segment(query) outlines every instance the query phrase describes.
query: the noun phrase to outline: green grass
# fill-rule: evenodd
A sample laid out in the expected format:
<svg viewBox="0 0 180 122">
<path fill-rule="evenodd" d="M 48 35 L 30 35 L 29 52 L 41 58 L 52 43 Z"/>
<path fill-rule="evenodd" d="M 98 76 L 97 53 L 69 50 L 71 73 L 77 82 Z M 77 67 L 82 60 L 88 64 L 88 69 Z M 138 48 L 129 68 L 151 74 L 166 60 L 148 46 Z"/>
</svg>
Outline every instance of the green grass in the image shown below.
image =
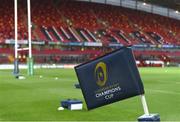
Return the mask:
<svg viewBox="0 0 180 122">
<path fill-rule="evenodd" d="M 30 120 L 48 120 L 46 121 L 54 120 L 73 121 L 71 120 L 80 121 L 117 121 L 121 120 L 124 121 L 126 120 L 131 121 L 136 121 L 138 117 L 142 115 L 143 111 L 139 96 L 129 99 L 121 101 L 99 108 L 89 111 L 86 110 L 86 107 L 84 103 L 84 109 L 81 111 L 71 111 L 67 110 L 61 111 L 57 111 L 58 106 L 60 105 L 60 101 L 69 98 L 76 98 L 84 101 L 82 94 L 80 90 L 74 88 L 74 84 L 77 83 L 77 79 L 75 73 L 72 69 L 39 69 L 35 71 L 35 76 L 31 77 L 26 76 L 26 80 L 18 80 L 13 77 L 10 70 L 0 70 L 0 121 L 5 120 L 23 120 L 21 121 Z M 159 113 L 162 121 L 180 121 L 180 68 L 141 68 L 140 71 L 144 84 L 146 93 L 146 96 L 149 107 L 151 113 Z M 22 74 L 26 74 L 26 71 L 22 71 Z M 59 77 L 59 79 L 55 81 L 55 77 Z M 42 78 L 38 77 L 42 74 Z"/>
</svg>

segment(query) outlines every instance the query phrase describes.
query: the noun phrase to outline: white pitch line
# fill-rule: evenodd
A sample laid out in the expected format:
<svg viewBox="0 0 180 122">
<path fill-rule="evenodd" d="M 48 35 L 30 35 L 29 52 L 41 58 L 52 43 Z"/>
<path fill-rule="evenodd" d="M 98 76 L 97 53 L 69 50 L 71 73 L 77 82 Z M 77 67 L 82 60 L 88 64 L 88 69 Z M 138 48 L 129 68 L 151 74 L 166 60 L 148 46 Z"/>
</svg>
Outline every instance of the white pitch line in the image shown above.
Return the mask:
<svg viewBox="0 0 180 122">
<path fill-rule="evenodd" d="M 176 82 L 164 81 L 158 81 L 156 82 L 164 83 L 168 83 L 179 84 L 180 86 L 180 82 Z"/>
<path fill-rule="evenodd" d="M 175 94 L 180 95 L 180 93 L 171 91 L 159 90 L 147 89 L 145 89 L 151 92 L 157 92 L 167 94 Z"/>
</svg>

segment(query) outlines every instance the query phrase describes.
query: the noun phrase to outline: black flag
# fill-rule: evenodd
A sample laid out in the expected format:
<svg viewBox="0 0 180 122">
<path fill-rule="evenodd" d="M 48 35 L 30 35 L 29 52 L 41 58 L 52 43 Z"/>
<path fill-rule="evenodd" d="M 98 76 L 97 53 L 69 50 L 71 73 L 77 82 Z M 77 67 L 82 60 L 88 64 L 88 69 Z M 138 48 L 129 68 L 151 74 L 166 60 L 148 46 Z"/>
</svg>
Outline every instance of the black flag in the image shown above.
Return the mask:
<svg viewBox="0 0 180 122">
<path fill-rule="evenodd" d="M 113 52 L 101 57 L 94 60 L 78 66 L 75 69 L 77 75 L 88 109 L 92 109 L 95 108 L 115 102 L 128 98 L 139 95 L 144 94 L 144 89 L 136 64 L 135 59 L 133 55 L 132 49 L 129 47 L 124 47 L 122 48 L 117 50 Z"/>
</svg>

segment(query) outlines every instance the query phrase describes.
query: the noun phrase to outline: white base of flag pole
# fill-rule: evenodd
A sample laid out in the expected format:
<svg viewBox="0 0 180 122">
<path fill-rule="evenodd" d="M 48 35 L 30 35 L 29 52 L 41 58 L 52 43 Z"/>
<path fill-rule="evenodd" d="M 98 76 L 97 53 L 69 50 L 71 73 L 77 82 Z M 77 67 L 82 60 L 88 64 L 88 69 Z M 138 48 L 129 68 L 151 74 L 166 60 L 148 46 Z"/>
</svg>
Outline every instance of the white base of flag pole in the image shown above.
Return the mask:
<svg viewBox="0 0 180 122">
<path fill-rule="evenodd" d="M 145 114 L 139 117 L 138 120 L 140 122 L 148 122 L 146 121 L 155 122 L 160 122 L 160 115 L 158 114 L 150 114 L 148 108 L 147 104 L 144 93 L 143 95 L 140 95 L 141 101 L 143 106 L 144 112 Z"/>
</svg>

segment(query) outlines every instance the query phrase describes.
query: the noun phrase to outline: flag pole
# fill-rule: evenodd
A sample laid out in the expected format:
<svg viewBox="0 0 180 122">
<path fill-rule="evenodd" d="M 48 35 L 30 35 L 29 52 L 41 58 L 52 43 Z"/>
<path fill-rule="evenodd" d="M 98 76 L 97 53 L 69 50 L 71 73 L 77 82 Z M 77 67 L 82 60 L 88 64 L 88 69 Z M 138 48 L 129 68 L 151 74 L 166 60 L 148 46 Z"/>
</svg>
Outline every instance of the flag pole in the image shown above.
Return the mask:
<svg viewBox="0 0 180 122">
<path fill-rule="evenodd" d="M 145 115 L 150 115 L 149 112 L 147 104 L 146 99 L 144 94 L 140 95 L 140 96 L 143 107 Z"/>
<path fill-rule="evenodd" d="M 140 95 L 140 96 L 144 111 L 144 115 L 143 115 L 138 118 L 138 122 L 160 122 L 160 115 L 158 114 L 150 114 L 148 109 L 147 102 L 146 103 L 145 95 L 144 94 Z"/>
</svg>

